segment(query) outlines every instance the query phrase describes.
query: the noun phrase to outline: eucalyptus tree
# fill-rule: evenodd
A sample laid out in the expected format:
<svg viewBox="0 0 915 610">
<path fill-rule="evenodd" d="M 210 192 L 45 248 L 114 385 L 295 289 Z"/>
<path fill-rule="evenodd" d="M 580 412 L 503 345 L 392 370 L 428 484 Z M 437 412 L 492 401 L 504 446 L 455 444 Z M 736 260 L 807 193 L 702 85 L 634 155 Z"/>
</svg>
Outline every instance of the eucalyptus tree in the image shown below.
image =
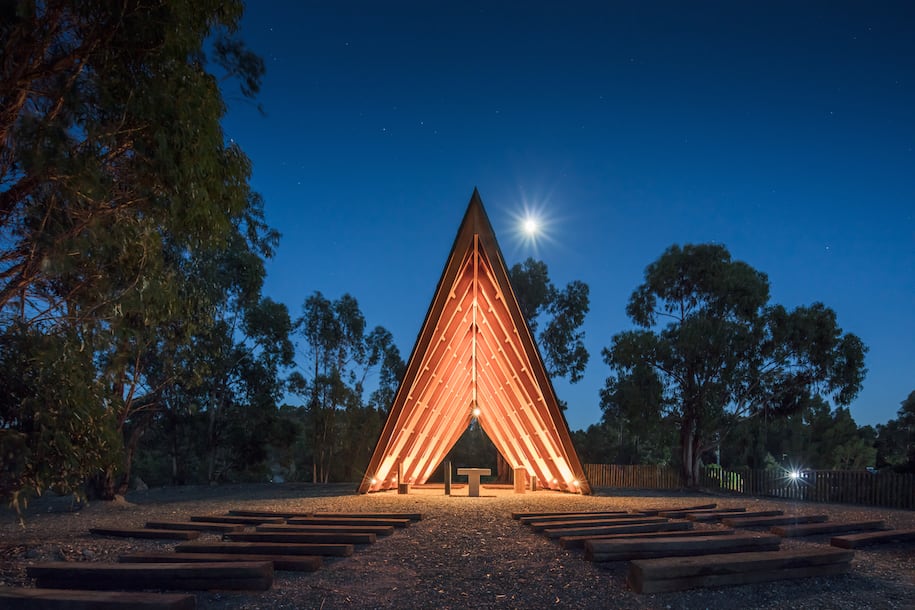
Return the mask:
<svg viewBox="0 0 915 610">
<path fill-rule="evenodd" d="M 580 329 L 590 308 L 589 287 L 585 283 L 576 280 L 569 283 L 562 289 L 558 289 L 550 279 L 547 266 L 544 262 L 529 258 L 521 263 L 517 263 L 510 268 L 509 273 L 512 288 L 526 322 L 539 347 L 548 374 L 555 378 L 567 377 L 574 384 L 582 378 L 589 356 L 584 344 L 584 332 Z"/>
<path fill-rule="evenodd" d="M 332 302 L 320 292 L 316 292 L 303 303 L 303 314 L 297 321 L 297 328 L 304 341 L 304 359 L 299 362 L 301 372 L 291 378 L 293 390 L 306 400 L 306 426 L 311 454 L 312 480 L 316 482 L 328 482 L 333 472 L 346 476 L 369 461 L 371 448 L 380 430 L 384 412 L 389 406 L 388 398 L 392 396 L 405 367 L 390 332 L 379 326 L 367 332 L 365 319 L 355 298 L 347 294 Z M 367 402 L 364 395 L 372 373 L 378 374 L 374 389 Z"/>
<path fill-rule="evenodd" d="M 768 277 L 743 262 L 734 261 L 725 247 L 715 244 L 672 246 L 645 270 L 644 282 L 632 293 L 626 311 L 637 328 L 614 335 L 611 346 L 601 351 L 611 373 L 607 388 L 630 387 L 629 412 L 640 408 L 660 419 L 665 413 L 673 416 L 678 428 L 683 482 L 695 486 L 702 454 L 716 446 L 738 418 L 753 416 L 777 417 L 800 412 L 821 400 L 830 400 L 837 405 L 848 405 L 858 393 L 863 383 L 865 346 L 856 335 L 841 332 L 834 312 L 819 302 L 787 311 L 783 306 L 770 304 Z"/>
<path fill-rule="evenodd" d="M 220 79 L 240 80 L 243 96 L 257 93 L 264 63 L 232 36 L 244 9 L 241 0 L 181 0 L 149 3 L 54 0 L 43 2 L 24 0 L 0 5 L 0 330 L 3 334 L 29 332 L 68 342 L 68 350 L 85 350 L 101 389 L 107 424 L 122 432 L 145 408 L 154 408 L 156 391 L 143 371 L 145 358 L 154 346 L 163 352 L 184 342 L 196 323 L 209 324 L 208 301 L 196 306 L 197 294 L 185 284 L 187 268 L 225 248 L 256 199 L 248 185 L 251 164 L 239 148 L 225 137 L 219 123 L 226 108 L 220 91 Z M 58 381 L 76 399 L 85 380 L 75 375 Z M 84 426 L 100 425 L 101 420 L 85 418 Z M 92 451 L 83 443 L 73 443 L 76 451 Z M 207 40 L 215 41 L 208 58 Z"/>
</svg>

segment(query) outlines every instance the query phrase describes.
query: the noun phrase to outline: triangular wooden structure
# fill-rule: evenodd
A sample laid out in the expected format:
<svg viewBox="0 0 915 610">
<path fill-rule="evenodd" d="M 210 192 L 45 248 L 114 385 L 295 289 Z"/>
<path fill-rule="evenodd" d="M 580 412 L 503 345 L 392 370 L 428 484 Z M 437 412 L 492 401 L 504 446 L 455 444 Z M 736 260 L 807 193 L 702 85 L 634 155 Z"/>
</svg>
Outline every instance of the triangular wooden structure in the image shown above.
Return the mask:
<svg viewBox="0 0 915 610">
<path fill-rule="evenodd" d="M 553 388 L 509 282 L 507 269 L 479 195 L 475 188 L 380 437 L 358 491 L 364 493 L 395 488 L 398 483 L 420 484 L 425 483 L 475 417 L 510 467 L 524 468 L 529 476 L 536 476 L 539 487 L 587 494 L 591 493 Z"/>
</svg>

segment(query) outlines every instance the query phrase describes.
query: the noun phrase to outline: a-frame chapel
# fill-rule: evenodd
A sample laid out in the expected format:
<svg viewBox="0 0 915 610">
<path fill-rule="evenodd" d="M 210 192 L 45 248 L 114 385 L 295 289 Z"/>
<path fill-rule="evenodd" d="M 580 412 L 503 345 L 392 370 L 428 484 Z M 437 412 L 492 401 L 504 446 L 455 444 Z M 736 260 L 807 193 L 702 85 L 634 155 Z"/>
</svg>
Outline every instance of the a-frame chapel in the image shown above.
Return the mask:
<svg viewBox="0 0 915 610">
<path fill-rule="evenodd" d="M 571 440 L 569 430 L 537 348 L 510 285 L 507 268 L 479 195 L 475 188 L 381 434 L 358 491 L 364 493 L 396 488 L 398 483 L 424 484 L 475 418 L 511 469 L 524 468 L 528 477 L 535 477 L 540 488 L 587 494 L 591 491 Z"/>
</svg>

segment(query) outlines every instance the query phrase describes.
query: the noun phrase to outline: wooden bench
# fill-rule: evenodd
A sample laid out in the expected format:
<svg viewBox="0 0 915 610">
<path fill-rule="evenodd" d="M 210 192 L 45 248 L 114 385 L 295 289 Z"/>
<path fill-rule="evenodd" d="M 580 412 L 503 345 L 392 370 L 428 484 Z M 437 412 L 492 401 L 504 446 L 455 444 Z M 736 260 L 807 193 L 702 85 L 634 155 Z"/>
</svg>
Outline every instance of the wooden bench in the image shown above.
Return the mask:
<svg viewBox="0 0 915 610">
<path fill-rule="evenodd" d="M 230 542 L 198 543 L 185 543 L 177 545 L 175 550 L 180 553 L 222 553 L 245 554 L 294 555 L 310 555 L 343 557 L 352 555 L 354 551 L 353 544 L 315 544 L 252 542 Z"/>
<path fill-rule="evenodd" d="M 311 512 L 281 511 L 247 510 L 248 509 L 235 509 L 227 511 L 228 516 L 258 517 L 277 518 L 286 519 L 296 517 L 309 517 L 313 515 Z"/>
<path fill-rule="evenodd" d="M 267 524 L 254 527 L 256 532 L 327 532 L 350 533 L 370 533 L 379 536 L 388 536 L 393 534 L 394 530 L 394 526 L 366 526 L 314 525 Z"/>
<path fill-rule="evenodd" d="M 910 542 L 915 541 L 915 529 L 891 529 L 877 532 L 872 532 L 833 537 L 830 542 L 832 546 L 851 549 L 874 545 L 898 542 Z"/>
<path fill-rule="evenodd" d="M 611 515 L 618 514 L 622 515 L 631 514 L 626 511 L 588 511 L 566 512 L 553 512 L 512 512 L 511 516 L 513 520 L 520 520 L 525 518 L 538 517 L 557 517 L 579 515 Z"/>
<path fill-rule="evenodd" d="M 372 533 L 364 533 L 352 532 L 348 533 L 326 532 L 256 532 L 254 533 L 229 533 L 224 536 L 225 540 L 244 542 L 306 543 L 335 544 L 373 544 L 376 540 L 376 535 Z"/>
<path fill-rule="evenodd" d="M 312 517 L 310 518 L 291 518 L 286 522 L 290 525 L 349 525 L 356 526 L 360 525 L 369 526 L 389 526 L 399 528 L 405 528 L 412 522 L 408 519 L 383 519 L 340 517 Z"/>
<path fill-rule="evenodd" d="M 542 530 L 543 534 L 549 538 L 558 538 L 564 536 L 591 535 L 598 535 L 606 533 L 625 533 L 629 531 L 660 531 L 655 527 L 671 523 L 665 519 L 650 521 L 641 521 L 621 523 L 606 523 L 584 524 L 577 526 L 549 527 Z M 681 521 L 680 529 L 692 529 L 692 523 L 685 521 Z M 637 529 L 629 530 L 620 528 L 643 528 L 647 528 L 642 530 Z"/>
<path fill-rule="evenodd" d="M 356 512 L 315 512 L 312 516 L 318 518 L 331 517 L 354 518 L 385 519 L 407 519 L 411 521 L 422 521 L 422 513 L 402 512 L 368 512 L 364 513 Z"/>
<path fill-rule="evenodd" d="M 722 514 L 741 513 L 746 512 L 746 507 L 738 507 L 736 508 L 721 508 L 692 510 L 688 509 L 661 511 L 657 515 L 662 517 L 682 519 L 683 518 L 690 514 L 696 515 L 709 514 Z"/>
<path fill-rule="evenodd" d="M 731 529 L 705 529 L 701 530 L 685 529 L 675 530 L 608 534 L 593 536 L 563 536 L 559 538 L 560 546 L 565 549 L 579 548 L 583 548 L 586 540 L 624 539 L 635 538 L 682 537 L 687 537 L 717 535 L 731 535 L 735 531 Z M 672 522 L 678 525 L 679 522 Z"/>
<path fill-rule="evenodd" d="M 267 590 L 272 586 L 274 569 L 270 561 L 226 563 L 222 562 L 143 564 L 86 562 L 55 562 L 41 563 L 27 567 L 27 576 L 36 579 L 37 588 L 115 590 L 132 590 L 153 589 L 176 590 Z"/>
<path fill-rule="evenodd" d="M 883 520 L 875 520 L 873 521 L 843 522 L 832 522 L 779 526 L 775 526 L 770 529 L 771 533 L 784 537 L 798 537 L 822 534 L 828 534 L 872 530 L 882 530 L 886 528 Z"/>
<path fill-rule="evenodd" d="M 243 524 L 218 523 L 206 522 L 178 521 L 150 521 L 145 524 L 145 528 L 150 529 L 181 530 L 223 533 L 240 531 L 247 527 Z"/>
<path fill-rule="evenodd" d="M 707 504 L 703 504 L 686 507 L 655 508 L 651 508 L 638 511 L 641 514 L 653 516 L 660 514 L 661 512 L 676 511 L 674 510 L 680 511 L 695 512 L 703 510 L 714 509 L 717 507 L 717 503 L 711 503 Z"/>
<path fill-rule="evenodd" d="M 287 520 L 282 517 L 248 516 L 216 515 L 194 515 L 188 519 L 193 522 L 223 523 L 247 525 L 251 526 L 269 523 L 283 523 Z"/>
<path fill-rule="evenodd" d="M 596 538 L 604 535 L 619 534 L 689 530 L 693 528 L 693 523 L 686 521 L 665 521 L 655 523 L 641 523 L 629 525 L 613 525 L 594 527 L 570 529 L 544 530 L 544 534 L 550 538 L 578 537 L 587 538 Z"/>
<path fill-rule="evenodd" d="M 166 529 L 130 528 L 104 528 L 96 527 L 89 529 L 90 533 L 101 536 L 152 539 L 181 540 L 193 540 L 198 538 L 201 532 L 197 531 Z"/>
<path fill-rule="evenodd" d="M 790 525 L 825 522 L 829 519 L 827 515 L 784 515 L 780 516 L 740 518 L 736 517 L 722 519 L 722 523 L 727 526 L 737 528 L 782 525 Z"/>
<path fill-rule="evenodd" d="M 534 517 L 523 517 L 518 520 L 525 525 L 531 525 L 535 523 L 546 523 L 573 522 L 601 520 L 640 519 L 659 518 L 627 513 L 587 513 L 589 514 L 565 515 L 558 515 Z"/>
<path fill-rule="evenodd" d="M 210 562 L 267 561 L 272 561 L 275 571 L 288 571 L 311 572 L 316 571 L 322 567 L 323 563 L 322 557 L 305 555 L 274 555 L 252 554 L 212 553 L 147 552 L 124 553 L 118 557 L 118 561 L 124 563 L 174 563 L 187 562 L 191 563 Z"/>
<path fill-rule="evenodd" d="M 782 538 L 769 534 L 736 534 L 728 536 L 701 536 L 681 538 L 629 539 L 591 540 L 585 541 L 585 559 L 594 562 L 617 561 L 631 559 L 717 554 L 725 554 L 755 551 L 773 551 L 778 550 Z"/>
<path fill-rule="evenodd" d="M 546 530 L 569 529 L 577 529 L 590 527 L 659 523 L 669 520 L 661 517 L 635 517 L 633 518 L 612 518 L 604 519 L 600 518 L 572 521 L 532 522 L 528 524 L 533 531 L 537 532 Z"/>
<path fill-rule="evenodd" d="M 677 591 L 692 588 L 746 584 L 818 576 L 825 576 L 847 572 L 855 552 L 838 549 L 822 548 L 708 555 L 704 556 L 635 560 L 630 562 L 627 581 L 636 593 L 653 593 Z"/>
<path fill-rule="evenodd" d="M 719 521 L 725 518 L 742 518 L 759 517 L 780 516 L 785 513 L 781 510 L 770 510 L 742 512 L 738 515 L 729 512 L 725 512 L 714 510 L 709 511 L 686 513 L 685 518 L 692 521 L 701 522 Z"/>
<path fill-rule="evenodd" d="M 194 610 L 196 606 L 196 598 L 193 594 L 93 591 L 35 588 L 0 587 L 0 607 L 11 610 Z"/>
</svg>

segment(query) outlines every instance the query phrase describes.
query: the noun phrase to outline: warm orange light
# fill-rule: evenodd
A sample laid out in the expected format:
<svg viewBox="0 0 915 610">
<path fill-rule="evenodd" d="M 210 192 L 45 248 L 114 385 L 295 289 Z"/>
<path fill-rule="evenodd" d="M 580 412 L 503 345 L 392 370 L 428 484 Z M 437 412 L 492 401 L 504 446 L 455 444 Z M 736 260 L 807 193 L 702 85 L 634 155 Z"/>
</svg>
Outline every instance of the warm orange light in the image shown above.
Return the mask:
<svg viewBox="0 0 915 610">
<path fill-rule="evenodd" d="M 372 478 L 370 482 L 373 486 L 374 485 L 377 483 L 377 480 L 374 478 Z"/>
<path fill-rule="evenodd" d="M 472 411 L 472 415 L 475 417 L 479 417 L 481 413 L 481 411 L 479 407 L 475 407 Z"/>
</svg>

